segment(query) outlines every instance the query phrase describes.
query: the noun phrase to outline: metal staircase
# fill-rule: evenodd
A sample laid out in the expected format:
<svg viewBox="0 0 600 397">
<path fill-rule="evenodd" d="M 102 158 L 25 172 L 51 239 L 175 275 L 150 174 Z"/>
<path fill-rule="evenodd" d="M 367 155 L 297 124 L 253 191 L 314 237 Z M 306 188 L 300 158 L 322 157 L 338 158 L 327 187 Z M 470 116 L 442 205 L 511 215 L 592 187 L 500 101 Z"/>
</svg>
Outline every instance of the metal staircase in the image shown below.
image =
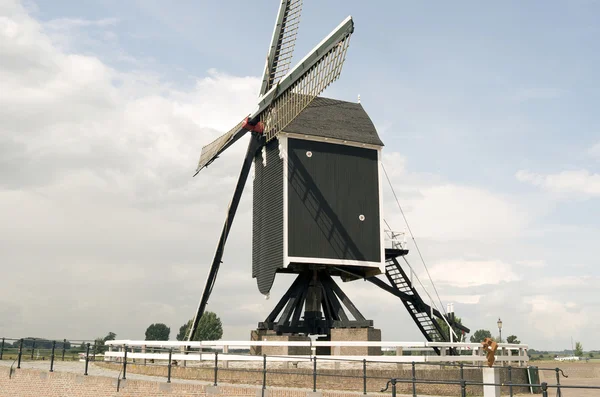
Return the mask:
<svg viewBox="0 0 600 397">
<path fill-rule="evenodd" d="M 376 277 L 372 277 L 367 279 L 369 281 L 390 293 L 400 298 L 415 323 L 424 336 L 427 341 L 434 342 L 450 342 L 449 337 L 442 330 L 437 320 L 445 320 L 452 324 L 451 318 L 445 316 L 436 309 L 425 303 L 413 284 L 411 279 L 400 265 L 396 258 L 407 254 L 408 250 L 400 248 L 385 249 L 386 257 L 386 261 L 385 274 L 390 284 L 385 283 L 384 281 Z M 461 324 L 454 324 L 455 327 L 467 333 L 471 331 Z M 433 347 L 437 354 L 440 354 L 440 348 Z M 450 354 L 458 354 L 455 350 L 451 349 Z"/>
<path fill-rule="evenodd" d="M 447 338 L 444 337 L 442 331 L 434 318 L 433 308 L 425 304 L 416 290 L 413 286 L 411 281 L 394 256 L 386 260 L 386 275 L 390 283 L 399 291 L 406 295 L 407 299 L 402 299 L 403 303 L 411 316 L 425 337 L 429 341 L 446 341 Z"/>
</svg>

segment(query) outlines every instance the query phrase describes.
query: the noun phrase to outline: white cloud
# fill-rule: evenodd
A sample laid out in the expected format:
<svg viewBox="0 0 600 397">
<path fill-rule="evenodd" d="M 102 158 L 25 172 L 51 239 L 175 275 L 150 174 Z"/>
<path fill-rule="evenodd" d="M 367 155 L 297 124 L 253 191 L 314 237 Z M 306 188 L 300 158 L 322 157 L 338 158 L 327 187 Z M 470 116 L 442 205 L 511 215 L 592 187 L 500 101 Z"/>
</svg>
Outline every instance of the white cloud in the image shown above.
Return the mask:
<svg viewBox="0 0 600 397">
<path fill-rule="evenodd" d="M 61 337 L 68 331 L 85 338 L 107 327 L 126 337 L 142 337 L 144 325 L 161 320 L 174 327 L 191 316 L 200 294 L 206 271 L 240 166 L 244 143 L 233 145 L 214 167 L 191 179 L 201 148 L 253 110 L 260 80 L 255 77 L 234 77 L 213 70 L 188 90 L 176 90 L 147 72 L 124 73 L 114 69 L 95 56 L 71 53 L 56 45 L 40 25 L 17 2 L 1 2 L 0 7 L 0 153 L 0 220 L 0 249 L 3 261 L 12 263 L 13 268 L 31 275 L 27 284 L 17 281 L 0 291 L 0 302 L 20 299 L 12 309 L 17 320 L 3 326 L 2 333 L 34 335 L 44 329 L 48 337 Z M 230 238 L 239 249 L 227 252 L 227 271 L 222 271 L 218 285 L 227 285 L 227 279 L 244 273 L 247 281 L 237 294 L 257 295 L 248 264 L 249 244 L 239 233 L 248 234 L 249 210 L 246 197 Z M 66 330 L 63 325 L 87 316 L 92 311 L 95 318 Z M 47 308 L 67 308 L 56 318 Z M 93 22 L 98 27 L 111 26 L 112 21 Z M 25 296 L 19 291 L 34 289 L 38 293 Z M 70 21 L 72 25 L 90 25 L 85 21 Z M 218 299 L 212 307 L 224 309 Z M 129 308 L 119 304 L 129 299 Z M 50 281 L 56 288 L 45 288 Z"/>
<path fill-rule="evenodd" d="M 545 295 L 537 295 L 525 299 L 525 304 L 529 306 L 530 312 L 528 316 L 528 325 L 540 333 L 543 337 L 548 338 L 564 337 L 568 335 L 580 334 L 587 322 L 587 315 L 579 306 L 572 302 L 565 302 L 559 301 L 552 297 Z"/>
<path fill-rule="evenodd" d="M 600 142 L 599 142 L 594 145 L 588 150 L 588 153 L 594 157 L 600 159 Z"/>
<path fill-rule="evenodd" d="M 43 25 L 47 28 L 58 30 L 68 30 L 73 28 L 90 27 L 100 27 L 115 26 L 118 22 L 118 18 L 106 18 L 95 20 L 86 19 L 78 18 L 57 18 L 59 19 L 54 19 L 47 22 Z"/>
<path fill-rule="evenodd" d="M 498 260 L 469 260 L 458 259 L 439 262 L 430 267 L 430 275 L 436 284 L 463 288 L 487 285 L 496 285 L 505 282 L 510 282 L 519 280 L 520 278 L 513 270 L 511 265 Z"/>
<path fill-rule="evenodd" d="M 474 304 L 479 304 L 481 300 L 482 296 L 483 295 L 442 295 L 441 298 L 443 302 L 447 302 L 467 304 L 471 305 Z"/>
<path fill-rule="evenodd" d="M 519 265 L 531 268 L 537 268 L 535 269 L 543 268 L 547 266 L 547 263 L 543 260 L 538 259 L 534 260 L 525 260 L 517 261 L 516 264 Z"/>
<path fill-rule="evenodd" d="M 572 194 L 590 197 L 596 197 L 600 196 L 600 174 L 592 173 L 587 170 L 583 170 L 564 171 L 554 174 L 544 175 L 530 172 L 525 170 L 521 170 L 516 173 L 516 179 L 522 182 L 526 182 L 544 189 L 551 192 L 566 194 Z"/>
<path fill-rule="evenodd" d="M 521 233 L 531 216 L 512 199 L 503 197 L 480 188 L 464 186 L 448 183 L 442 183 L 425 186 L 404 185 L 404 189 L 408 189 L 410 194 L 403 194 L 401 202 L 412 230 L 417 238 L 427 238 L 443 241 L 470 240 L 501 240 L 513 237 Z M 392 223 L 394 228 L 405 224 L 391 196 L 386 202 L 385 215 Z M 398 177 L 396 185 L 402 186 L 404 181 Z"/>
<path fill-rule="evenodd" d="M 569 287 L 578 287 L 587 286 L 591 285 L 593 279 L 589 276 L 574 276 L 570 275 L 568 276 L 546 277 L 539 278 L 538 282 L 542 285 L 552 288 Z"/>
</svg>

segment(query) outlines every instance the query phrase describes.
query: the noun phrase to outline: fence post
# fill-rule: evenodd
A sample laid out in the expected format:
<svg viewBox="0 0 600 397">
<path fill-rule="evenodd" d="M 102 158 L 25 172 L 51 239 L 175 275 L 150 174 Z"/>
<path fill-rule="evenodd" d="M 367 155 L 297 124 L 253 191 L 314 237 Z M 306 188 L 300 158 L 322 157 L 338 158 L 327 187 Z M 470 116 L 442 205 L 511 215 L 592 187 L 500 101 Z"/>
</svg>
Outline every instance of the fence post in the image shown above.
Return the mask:
<svg viewBox="0 0 600 397">
<path fill-rule="evenodd" d="M 267 368 L 267 355 L 265 354 L 263 354 L 263 378 L 261 396 L 264 397 L 265 395 L 266 384 Z"/>
<path fill-rule="evenodd" d="M 171 379 L 172 361 L 172 349 L 171 347 L 169 351 L 168 368 L 168 378 L 167 383 L 171 383 Z"/>
<path fill-rule="evenodd" d="M 123 375 L 122 379 L 125 380 L 126 380 L 127 359 L 127 345 L 124 345 L 123 350 L 124 350 L 123 365 Z"/>
<path fill-rule="evenodd" d="M 32 346 L 31 356 L 30 359 L 32 360 L 34 359 L 35 343 L 35 339 L 33 339 Z"/>
<path fill-rule="evenodd" d="M 367 393 L 367 363 L 366 359 L 363 359 L 363 394 L 366 395 Z"/>
<path fill-rule="evenodd" d="M 509 392 L 509 396 L 512 397 L 513 397 L 512 374 L 512 367 L 510 364 L 508 367 L 508 374 Z"/>
<path fill-rule="evenodd" d="M 5 343 L 5 338 L 2 338 L 2 340 L 0 348 L 0 360 L 2 360 L 3 356 L 4 349 Z"/>
<path fill-rule="evenodd" d="M 215 351 L 215 359 L 214 376 L 214 386 L 217 386 L 218 380 L 218 353 L 219 352 Z"/>
<path fill-rule="evenodd" d="M 88 375 L 88 366 L 89 360 L 90 344 L 91 343 L 87 342 L 86 347 L 85 365 L 85 370 L 84 375 Z"/>
<path fill-rule="evenodd" d="M 50 371 L 48 372 L 53 372 L 53 367 L 54 363 L 55 353 L 56 341 L 53 341 L 52 343 L 51 357 L 50 367 Z"/>
<path fill-rule="evenodd" d="M 416 372 L 415 363 L 413 360 L 412 365 L 412 383 L 413 397 L 417 397 L 416 388 Z"/>
<path fill-rule="evenodd" d="M 20 369 L 22 355 L 23 345 L 23 339 L 21 338 L 20 340 L 18 356 L 18 362 L 17 369 Z"/>
<path fill-rule="evenodd" d="M 461 380 L 460 382 L 461 386 L 461 397 L 465 397 L 467 396 L 466 391 L 466 380 L 462 379 Z"/>
<path fill-rule="evenodd" d="M 63 339 L 62 354 L 62 360 L 64 363 L 66 348 L 66 341 L 67 343 L 66 339 Z"/>
<path fill-rule="evenodd" d="M 562 397 L 562 395 L 560 385 L 560 375 L 559 373 L 560 369 L 558 368 L 555 369 L 556 374 L 557 386 L 557 397 Z"/>
<path fill-rule="evenodd" d="M 316 392 L 317 380 L 317 359 L 316 354 L 313 358 L 313 392 Z"/>
<path fill-rule="evenodd" d="M 547 392 L 548 386 L 546 382 L 542 382 L 541 384 L 542 392 L 542 396 L 544 397 L 548 397 L 548 390 Z"/>
<path fill-rule="evenodd" d="M 394 377 L 392 380 L 391 378 L 392 388 L 392 397 L 396 397 L 396 380 Z"/>
</svg>

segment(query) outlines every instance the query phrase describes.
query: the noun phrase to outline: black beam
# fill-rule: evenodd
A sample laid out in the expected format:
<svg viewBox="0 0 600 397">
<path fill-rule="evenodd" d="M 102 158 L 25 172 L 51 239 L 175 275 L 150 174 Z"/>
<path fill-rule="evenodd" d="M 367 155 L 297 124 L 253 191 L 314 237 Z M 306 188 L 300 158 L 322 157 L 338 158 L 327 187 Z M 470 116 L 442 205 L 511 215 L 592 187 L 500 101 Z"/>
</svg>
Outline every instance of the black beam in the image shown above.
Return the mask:
<svg viewBox="0 0 600 397">
<path fill-rule="evenodd" d="M 235 190 L 229 207 L 223 228 L 209 272 L 201 299 L 195 316 L 189 331 L 188 340 L 192 339 L 199 322 L 204 312 L 216 280 L 218 272 L 222 259 L 226 242 L 247 180 L 255 154 L 263 142 L 262 136 L 254 132 L 251 136 Z"/>
<path fill-rule="evenodd" d="M 307 289 L 303 289 L 300 294 L 301 294 L 295 306 L 294 311 L 290 325 L 293 327 L 299 323 L 300 317 L 302 313 L 302 310 L 306 301 Z"/>
<path fill-rule="evenodd" d="M 274 322 L 277 317 L 281 311 L 285 306 L 291 295 L 296 292 L 297 287 L 299 283 L 301 283 L 303 279 L 303 275 L 299 274 L 283 296 L 279 301 L 271 313 L 267 317 L 266 322 Z"/>
<path fill-rule="evenodd" d="M 349 319 L 337 297 L 331 288 L 325 288 L 327 295 L 329 301 L 333 309 L 337 316 L 334 320 L 341 321 L 346 323 L 349 322 Z"/>
<path fill-rule="evenodd" d="M 382 280 L 374 276 L 366 279 L 368 281 L 376 285 L 387 292 L 392 294 L 403 300 L 412 300 L 413 296 L 407 294 L 387 284 Z"/>
<path fill-rule="evenodd" d="M 329 284 L 335 293 L 340 299 L 342 303 L 350 312 L 355 319 L 359 321 L 365 320 L 364 316 L 360 312 L 346 295 L 333 280 L 330 275 L 325 273 L 324 281 Z"/>
</svg>

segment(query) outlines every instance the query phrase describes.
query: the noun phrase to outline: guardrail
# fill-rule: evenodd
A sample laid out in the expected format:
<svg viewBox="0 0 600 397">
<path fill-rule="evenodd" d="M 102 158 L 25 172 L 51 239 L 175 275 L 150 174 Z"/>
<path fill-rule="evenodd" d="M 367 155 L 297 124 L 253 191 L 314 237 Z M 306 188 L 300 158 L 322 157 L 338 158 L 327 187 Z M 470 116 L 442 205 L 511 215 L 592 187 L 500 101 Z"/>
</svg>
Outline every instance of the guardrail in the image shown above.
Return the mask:
<svg viewBox="0 0 600 397">
<path fill-rule="evenodd" d="M 357 341 L 213 341 L 186 342 L 174 341 L 149 341 L 118 340 L 105 342 L 109 347 L 109 351 L 104 354 L 110 357 L 122 358 L 122 352 L 111 350 L 115 347 L 125 346 L 145 348 L 154 347 L 180 349 L 184 348 L 188 350 L 183 354 L 176 353 L 173 357 L 177 360 L 196 361 L 214 360 L 214 352 L 202 352 L 207 348 L 218 350 L 222 353 L 228 353 L 231 348 L 272 347 L 283 347 L 306 348 L 310 349 L 311 354 L 301 355 L 297 354 L 292 358 L 280 355 L 268 358 L 273 361 L 310 361 L 311 357 L 324 358 L 334 357 L 341 360 L 353 361 L 376 358 L 378 362 L 401 363 L 419 362 L 423 363 L 458 362 L 482 363 L 487 361 L 482 344 L 474 343 L 426 342 L 391 342 Z M 530 360 L 527 354 L 528 344 L 512 344 L 500 343 L 496 355 L 496 361 L 503 364 L 511 364 L 515 363 L 519 366 L 525 365 Z M 392 349 L 397 355 L 366 356 L 362 355 L 341 355 L 341 349 L 345 347 L 375 347 Z M 260 356 L 228 354 L 222 360 L 231 361 L 261 361 Z M 143 359 L 165 359 L 165 357 L 141 351 L 130 353 L 130 358 Z M 326 347 L 333 348 L 330 355 L 317 355 L 316 350 L 320 347 Z M 450 349 L 456 349 L 462 355 L 450 355 Z M 434 354 L 434 347 L 440 349 L 441 355 Z M 415 352 L 432 353 L 419 355 Z M 403 355 L 409 351 L 412 355 Z"/>
<path fill-rule="evenodd" d="M 396 386 L 410 384 L 409 392 L 416 396 L 418 385 L 448 385 L 456 388 L 456 395 L 465 396 L 467 387 L 502 386 L 511 397 L 521 387 L 548 396 L 548 390 L 556 390 L 559 397 L 562 389 L 569 388 L 600 390 L 600 386 L 560 385 L 561 370 L 557 368 L 522 367 L 510 365 L 515 361 L 521 365 L 528 359 L 521 354 L 527 350 L 527 345 L 500 344 L 506 351 L 521 352 L 517 355 L 498 355 L 498 368 L 505 378 L 501 384 L 485 383 L 473 378 L 475 371 L 481 371 L 487 358 L 479 355 L 479 344 L 417 342 L 328 342 L 324 341 L 290 342 L 262 341 L 212 341 L 194 342 L 109 340 L 104 347 L 87 341 L 45 341 L 29 339 L 4 339 L 0 343 L 0 359 L 9 359 L 19 363 L 15 371 L 19 370 L 21 363 L 36 359 L 47 360 L 49 372 L 56 371 L 55 361 L 82 360 L 82 373 L 88 376 L 89 364 L 95 360 L 107 364 L 119 372 L 117 389 L 128 374 L 128 365 L 135 364 L 134 371 L 139 371 L 142 365 L 162 367 L 168 384 L 172 379 L 172 368 L 189 365 L 195 375 L 200 371 L 211 378 L 211 383 L 215 386 L 243 373 L 254 374 L 252 383 L 259 385 L 263 388 L 279 386 L 272 377 L 284 375 L 310 377 L 310 389 L 314 391 L 328 387 L 334 379 L 346 388 L 351 384 L 352 390 L 367 392 L 379 391 L 387 384 L 392 387 L 392 395 L 396 392 Z M 401 355 L 362 356 L 318 355 L 313 353 L 319 347 L 342 348 L 347 347 L 379 347 L 395 350 Z M 249 347 L 275 347 L 284 345 L 290 347 L 309 347 L 311 355 L 260 355 L 242 354 L 238 351 Z M 533 378 L 525 382 L 519 382 L 523 377 L 514 378 L 516 370 L 528 372 L 553 371 L 556 375 L 556 384 L 549 384 Z M 471 354 L 462 356 L 408 355 L 420 351 L 433 354 L 433 346 L 446 350 L 450 348 L 471 349 Z M 419 370 L 435 368 L 454 368 L 456 379 L 424 379 L 427 373 Z M 391 377 L 381 376 L 390 373 L 378 368 L 388 368 L 391 363 L 394 373 L 407 375 Z M 308 379 L 301 382 L 308 390 Z"/>
</svg>

